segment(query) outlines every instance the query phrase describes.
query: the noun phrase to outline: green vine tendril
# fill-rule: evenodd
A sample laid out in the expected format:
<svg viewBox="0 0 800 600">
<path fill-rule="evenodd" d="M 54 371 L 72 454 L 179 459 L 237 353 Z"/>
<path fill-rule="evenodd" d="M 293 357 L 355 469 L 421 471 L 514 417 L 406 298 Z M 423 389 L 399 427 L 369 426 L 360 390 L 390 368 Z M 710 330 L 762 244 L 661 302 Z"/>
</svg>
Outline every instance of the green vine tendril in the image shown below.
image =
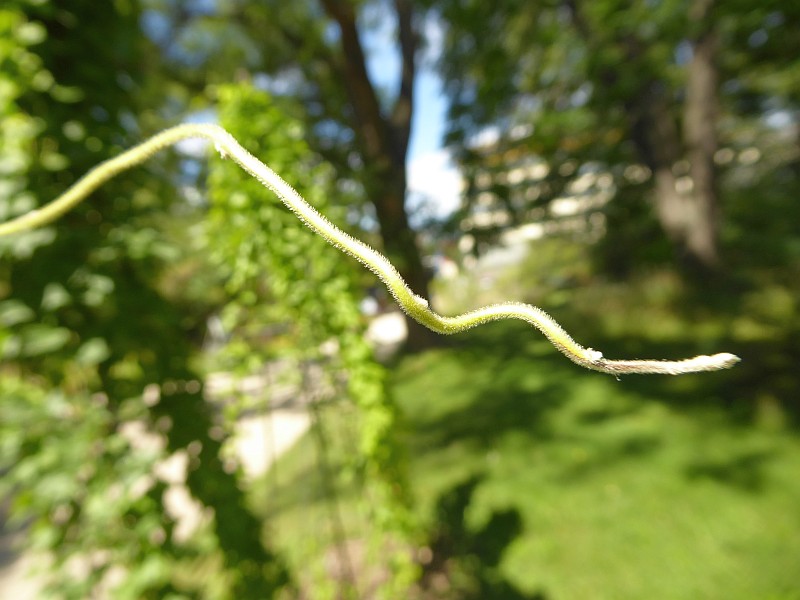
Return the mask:
<svg viewBox="0 0 800 600">
<path fill-rule="evenodd" d="M 95 167 L 59 197 L 43 207 L 0 225 L 0 237 L 40 227 L 53 221 L 73 208 L 109 179 L 147 160 L 155 153 L 184 139 L 197 137 L 209 139 L 223 158 L 230 158 L 274 193 L 303 223 L 333 246 L 357 259 L 384 283 L 404 311 L 421 324 L 440 334 L 454 334 L 488 322 L 503 319 L 520 319 L 529 323 L 542 332 L 557 349 L 574 362 L 588 369 L 616 375 L 629 373 L 674 375 L 728 368 L 740 361 L 739 357 L 729 353 L 702 355 L 678 361 L 648 360 L 611 360 L 604 358 L 601 352 L 581 346 L 551 317 L 538 307 L 526 304 L 509 302 L 487 306 L 453 317 L 445 317 L 433 311 L 426 300 L 413 292 L 387 258 L 369 246 L 338 228 L 310 205 L 287 183 L 277 174 L 247 151 L 223 128 L 210 124 L 185 124 L 168 129 L 114 158 L 108 160 Z"/>
</svg>

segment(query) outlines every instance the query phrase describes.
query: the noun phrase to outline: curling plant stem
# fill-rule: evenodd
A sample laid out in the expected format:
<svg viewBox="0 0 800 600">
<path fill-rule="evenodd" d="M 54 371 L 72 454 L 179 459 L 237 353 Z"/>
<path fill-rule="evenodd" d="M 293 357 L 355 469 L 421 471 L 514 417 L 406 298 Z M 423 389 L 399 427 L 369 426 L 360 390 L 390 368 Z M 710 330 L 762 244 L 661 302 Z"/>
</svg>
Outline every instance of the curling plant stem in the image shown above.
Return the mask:
<svg viewBox="0 0 800 600">
<path fill-rule="evenodd" d="M 442 316 L 432 310 L 426 300 L 413 292 L 389 260 L 370 246 L 339 229 L 301 197 L 299 193 L 271 169 L 247 151 L 224 128 L 211 124 L 184 124 L 166 130 L 94 168 L 60 196 L 46 205 L 0 225 L 0 237 L 22 232 L 43 226 L 55 220 L 87 198 L 94 190 L 115 176 L 145 161 L 161 150 L 188 138 L 204 138 L 210 140 L 223 158 L 229 158 L 273 192 L 306 226 L 333 246 L 355 258 L 376 275 L 387 287 L 399 305 L 409 316 L 437 333 L 454 334 L 488 322 L 503 319 L 518 319 L 528 322 L 544 334 L 557 349 L 573 362 L 588 369 L 616 375 L 631 373 L 673 375 L 730 368 L 740 360 L 737 356 L 727 353 L 704 355 L 677 361 L 649 360 L 612 360 L 604 358 L 601 352 L 581 346 L 547 313 L 532 305 L 510 302 L 486 306 L 454 317 Z"/>
</svg>

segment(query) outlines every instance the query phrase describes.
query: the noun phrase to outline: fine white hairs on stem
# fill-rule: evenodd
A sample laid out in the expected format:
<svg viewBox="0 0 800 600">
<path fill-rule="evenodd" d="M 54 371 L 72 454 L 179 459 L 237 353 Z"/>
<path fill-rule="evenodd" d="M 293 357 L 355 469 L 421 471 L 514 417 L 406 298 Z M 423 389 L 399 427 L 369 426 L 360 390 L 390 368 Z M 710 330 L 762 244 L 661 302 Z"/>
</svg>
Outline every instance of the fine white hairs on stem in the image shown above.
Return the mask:
<svg viewBox="0 0 800 600">
<path fill-rule="evenodd" d="M 229 157 L 228 156 L 225 150 L 220 144 L 216 143 L 214 145 L 215 149 L 223 160 L 227 159 Z"/>
<path fill-rule="evenodd" d="M 219 126 L 210 124 L 185 124 L 168 129 L 123 153 L 96 166 L 59 197 L 43 207 L 0 225 L 0 236 L 22 232 L 50 223 L 74 207 L 105 182 L 122 172 L 145 161 L 157 152 L 187 138 L 204 138 L 210 140 L 221 157 L 233 159 L 239 166 L 273 192 L 306 226 L 333 246 L 352 256 L 373 272 L 387 287 L 403 310 L 410 316 L 433 331 L 444 334 L 457 333 L 488 322 L 501 319 L 519 319 L 527 322 L 542 332 L 558 350 L 574 362 L 586 368 L 615 375 L 632 373 L 673 375 L 729 368 L 740 360 L 735 355 L 724 353 L 675 361 L 647 360 L 608 360 L 600 352 L 580 345 L 549 315 L 535 306 L 511 302 L 488 306 L 454 317 L 445 317 L 433 311 L 426 300 L 415 294 L 384 255 L 338 228 L 309 204 L 276 173 L 242 147 L 231 135 Z"/>
</svg>

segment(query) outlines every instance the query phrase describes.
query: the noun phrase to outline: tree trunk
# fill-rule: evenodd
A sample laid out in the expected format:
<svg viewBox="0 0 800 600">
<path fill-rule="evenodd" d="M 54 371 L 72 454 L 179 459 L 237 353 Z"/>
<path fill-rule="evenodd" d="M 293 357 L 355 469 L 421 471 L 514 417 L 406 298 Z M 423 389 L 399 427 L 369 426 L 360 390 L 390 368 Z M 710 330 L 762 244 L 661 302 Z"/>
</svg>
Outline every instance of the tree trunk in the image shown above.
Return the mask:
<svg viewBox="0 0 800 600">
<path fill-rule="evenodd" d="M 685 99 L 682 109 L 682 131 L 678 124 L 679 119 L 672 107 L 669 88 L 657 79 L 646 81 L 626 98 L 625 105 L 629 120 L 630 136 L 642 162 L 652 170 L 654 182 L 653 196 L 656 215 L 663 230 L 672 243 L 680 260 L 686 266 L 708 272 L 719 267 L 718 242 L 718 222 L 719 216 L 717 182 L 714 158 L 718 146 L 716 130 L 718 115 L 718 73 L 714 60 L 718 48 L 711 15 L 714 0 L 692 0 L 689 9 L 691 28 L 688 37 L 692 43 L 693 57 L 688 67 Z M 629 36 L 616 41 L 629 64 L 637 64 L 644 47 L 637 37 Z M 569 10 L 574 25 L 592 47 L 595 37 L 583 18 L 576 0 L 566 0 L 565 5 Z M 611 88 L 618 83 L 619 73 L 614 69 L 605 69 L 601 75 Z"/>
<path fill-rule="evenodd" d="M 718 75 L 713 61 L 716 50 L 716 39 L 710 29 L 694 38 L 693 57 L 688 69 L 685 101 L 683 107 L 682 132 L 665 96 L 666 90 L 657 82 L 651 82 L 648 88 L 629 101 L 628 106 L 631 117 L 631 136 L 642 160 L 653 171 L 654 183 L 653 197 L 657 216 L 663 230 L 672 242 L 681 261 L 689 268 L 705 272 L 714 271 L 719 267 L 718 241 L 718 202 L 717 179 L 714 158 L 718 145 L 716 132 Z M 706 0 L 698 0 L 697 4 L 710 5 Z"/>
<path fill-rule="evenodd" d="M 683 107 L 682 132 L 678 131 L 675 119 L 670 113 L 663 96 L 650 98 L 648 110 L 650 120 L 650 165 L 654 173 L 655 185 L 654 196 L 658 218 L 663 228 L 676 247 L 680 259 L 689 269 L 710 272 L 719 268 L 718 237 L 718 202 L 717 179 L 714 157 L 718 147 L 716 128 L 718 116 L 718 74 L 714 61 L 717 45 L 709 14 L 714 0 L 695 0 L 690 9 L 690 18 L 694 24 L 697 32 L 693 37 L 693 57 L 688 66 L 685 101 Z"/>
<path fill-rule="evenodd" d="M 718 74 L 714 59 L 717 51 L 717 40 L 709 17 L 714 0 L 695 0 L 690 9 L 690 19 L 696 22 L 699 30 L 693 44 L 693 57 L 689 66 L 684 117 L 684 138 L 686 143 L 692 184 L 686 228 L 686 246 L 691 256 L 707 269 L 716 269 L 719 263 L 718 244 L 718 230 L 719 206 L 716 171 L 714 161 L 714 156 L 718 148 L 716 127 L 718 118 Z"/>
<path fill-rule="evenodd" d="M 414 231 L 410 228 L 405 202 L 407 189 L 406 162 L 412 117 L 417 45 L 417 35 L 413 22 L 413 3 L 409 0 L 394 0 L 393 4 L 397 20 L 402 63 L 400 75 L 400 88 L 391 110 L 384 112 L 375 89 L 369 77 L 357 26 L 355 10 L 352 4 L 343 0 L 321 0 L 322 6 L 338 26 L 341 34 L 342 59 L 339 66 L 353 113 L 352 126 L 358 137 L 368 174 L 367 188 L 369 197 L 375 208 L 383 242 L 383 250 L 415 293 L 429 299 L 429 278 L 423 266 Z M 435 343 L 436 335 L 407 317 L 408 337 L 406 346 L 411 349 L 422 349 Z"/>
<path fill-rule="evenodd" d="M 404 279 L 416 294 L 430 301 L 430 293 L 429 289 L 430 277 L 421 260 L 421 254 L 417 245 L 415 233 L 409 225 L 405 201 L 407 187 L 405 165 L 398 165 L 387 171 L 385 178 L 381 178 L 373 191 L 374 196 L 373 201 L 383 241 L 383 250 Z M 420 350 L 437 344 L 438 336 L 406 315 L 407 334 L 406 347 L 411 350 Z"/>
</svg>

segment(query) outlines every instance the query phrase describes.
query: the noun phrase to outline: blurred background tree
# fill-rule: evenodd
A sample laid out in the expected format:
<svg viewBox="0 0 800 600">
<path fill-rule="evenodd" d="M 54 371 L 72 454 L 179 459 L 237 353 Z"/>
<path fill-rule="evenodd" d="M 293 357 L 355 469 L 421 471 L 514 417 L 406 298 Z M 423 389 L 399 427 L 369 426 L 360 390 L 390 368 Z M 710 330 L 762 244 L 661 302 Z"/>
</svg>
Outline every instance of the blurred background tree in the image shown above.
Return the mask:
<svg viewBox="0 0 800 600">
<path fill-rule="evenodd" d="M 231 161 L 215 160 L 209 178 L 208 252 L 225 277 L 230 300 L 222 309 L 228 331 L 233 332 L 218 360 L 224 370 L 245 376 L 279 357 L 288 369 L 288 384 L 293 384 L 317 417 L 314 425 L 321 437 L 327 435 L 318 415 L 319 405 L 330 404 L 350 418 L 337 435 L 345 437 L 349 455 L 342 469 L 356 479 L 364 502 L 359 508 L 372 525 L 362 536 L 369 542 L 371 557 L 391 573 L 384 584 L 383 595 L 388 598 L 405 595 L 417 576 L 411 553 L 419 534 L 398 437 L 397 407 L 385 384 L 386 370 L 376 362 L 364 335 L 364 323 L 359 310 L 361 272 L 346 255 L 332 250 L 326 241 L 306 229 L 278 198 L 265 195 L 262 184 L 252 179 Z M 337 181 L 334 169 L 309 150 L 302 122 L 289 118 L 278 100 L 246 81 L 215 87 L 219 122 L 247 148 L 282 175 L 290 185 L 304 190 L 305 197 L 332 220 L 342 222 L 345 212 L 327 197 Z M 280 324 L 282 330 L 269 345 L 263 343 L 263 330 L 270 324 Z M 351 594 L 357 589 L 361 576 L 344 584 Z M 312 589 L 325 584 L 302 576 Z M 348 540 L 333 538 L 332 544 L 341 545 Z"/>
<path fill-rule="evenodd" d="M 677 259 L 684 268 L 706 274 L 732 267 L 721 248 L 722 219 L 735 220 L 732 197 L 743 183 L 726 175 L 739 167 L 742 152 L 769 139 L 782 145 L 780 169 L 797 167 L 797 63 L 798 39 L 791 34 L 800 20 L 796 5 L 777 2 L 759 4 L 706 0 L 622 3 L 614 1 L 573 1 L 533 3 L 509 1 L 487 5 L 476 2 L 435 2 L 446 31 L 441 66 L 450 103 L 450 138 L 461 157 L 469 182 L 462 218 L 487 210 L 511 214 L 498 222 L 511 225 L 542 214 L 542 210 L 566 192 L 589 195 L 612 191 L 613 201 L 586 205 L 586 213 L 603 215 L 603 260 L 608 271 L 623 275 L 644 258 Z M 524 159 L 542 161 L 543 167 L 511 176 L 512 167 Z M 483 228 L 486 235 L 496 234 L 497 222 Z M 668 240 L 674 252 L 657 251 Z"/>
<path fill-rule="evenodd" d="M 309 146 L 337 169 L 340 190 L 348 190 L 353 218 L 363 223 L 375 222 L 380 245 L 415 292 L 427 298 L 430 275 L 424 267 L 415 233 L 410 226 L 406 205 L 408 148 L 415 102 L 414 92 L 419 50 L 424 41 L 420 27 L 425 12 L 410 0 L 355 2 L 347 0 L 302 1 L 289 4 L 280 1 L 256 2 L 239 1 L 191 4 L 148 0 L 154 24 L 158 23 L 155 41 L 162 47 L 173 76 L 202 97 L 210 84 L 248 77 L 280 98 L 291 114 L 305 122 Z M 379 42 L 395 48 L 401 59 L 397 73 L 380 74 L 392 83 L 383 87 L 368 69 L 366 40 L 371 30 L 389 24 L 393 37 Z M 414 348 L 423 348 L 436 340 L 427 329 L 408 319 L 408 345 Z"/>
</svg>

